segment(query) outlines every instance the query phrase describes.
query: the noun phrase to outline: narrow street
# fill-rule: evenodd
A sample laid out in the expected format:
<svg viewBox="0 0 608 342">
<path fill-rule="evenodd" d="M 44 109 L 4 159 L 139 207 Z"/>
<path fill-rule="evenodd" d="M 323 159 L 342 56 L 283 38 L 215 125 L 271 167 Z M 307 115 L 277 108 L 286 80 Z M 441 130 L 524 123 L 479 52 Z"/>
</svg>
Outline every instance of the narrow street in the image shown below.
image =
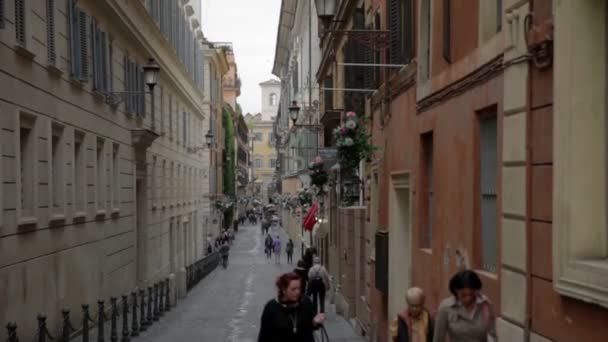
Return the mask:
<svg viewBox="0 0 608 342">
<path fill-rule="evenodd" d="M 286 264 L 286 257 L 283 253 L 280 266 L 266 259 L 259 226 L 246 226 L 240 228 L 235 242 L 231 250 L 228 268 L 224 269 L 220 266 L 198 285 L 192 289 L 186 298 L 182 300 L 156 324 L 140 336 L 136 341 L 157 342 L 167 342 L 219 341 L 242 342 L 257 341 L 261 313 L 266 302 L 276 295 L 274 280 L 280 273 L 290 271 L 294 266 Z M 343 318 L 333 313 L 333 305 L 328 305 L 328 319 L 326 327 L 332 342 L 341 341 L 363 341 Z M 281 240 L 287 242 L 287 234 L 280 228 Z M 294 254 L 294 264 L 301 252 L 297 247 Z"/>
</svg>

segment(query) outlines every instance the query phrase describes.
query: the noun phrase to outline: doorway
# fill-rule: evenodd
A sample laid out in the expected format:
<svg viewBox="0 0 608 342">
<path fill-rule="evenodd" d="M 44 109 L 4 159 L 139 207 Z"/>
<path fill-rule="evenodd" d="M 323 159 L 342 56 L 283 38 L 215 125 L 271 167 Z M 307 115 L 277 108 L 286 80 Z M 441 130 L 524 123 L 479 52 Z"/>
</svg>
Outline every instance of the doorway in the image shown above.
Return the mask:
<svg viewBox="0 0 608 342">
<path fill-rule="evenodd" d="M 405 296 L 407 289 L 410 285 L 411 281 L 411 208 L 410 172 L 400 172 L 392 175 L 391 180 L 391 187 L 389 197 L 389 288 L 388 305 L 389 317 L 395 317 L 404 304 Z"/>
</svg>

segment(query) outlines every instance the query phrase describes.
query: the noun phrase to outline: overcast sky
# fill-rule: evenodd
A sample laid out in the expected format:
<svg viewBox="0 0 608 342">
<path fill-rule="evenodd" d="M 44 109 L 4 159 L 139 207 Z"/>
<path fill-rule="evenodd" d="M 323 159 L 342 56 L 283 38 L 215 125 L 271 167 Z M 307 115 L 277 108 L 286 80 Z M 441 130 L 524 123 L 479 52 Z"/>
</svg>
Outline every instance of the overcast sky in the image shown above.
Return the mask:
<svg viewBox="0 0 608 342">
<path fill-rule="evenodd" d="M 202 28 L 205 35 L 211 42 L 230 42 L 234 43 L 235 56 L 239 74 L 242 81 L 241 95 L 238 99 L 244 113 L 250 112 L 254 113 L 261 112 L 261 91 L 258 84 L 273 77 L 272 72 L 281 0 L 202 0 Z"/>
</svg>

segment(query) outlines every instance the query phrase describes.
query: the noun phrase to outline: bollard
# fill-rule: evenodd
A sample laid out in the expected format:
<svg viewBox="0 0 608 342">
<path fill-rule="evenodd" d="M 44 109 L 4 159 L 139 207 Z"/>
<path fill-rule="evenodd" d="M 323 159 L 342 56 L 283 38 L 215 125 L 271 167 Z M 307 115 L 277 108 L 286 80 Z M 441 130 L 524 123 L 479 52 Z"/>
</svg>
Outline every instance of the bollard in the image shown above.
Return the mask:
<svg viewBox="0 0 608 342">
<path fill-rule="evenodd" d="M 111 322 L 110 341 L 113 342 L 118 342 L 117 324 L 118 314 L 117 299 L 116 297 L 112 297 L 110 298 L 111 308 Z"/>
<path fill-rule="evenodd" d="M 105 313 L 105 305 L 103 300 L 98 300 L 98 333 L 97 342 L 105 342 L 105 318 L 106 320 Z"/>
<path fill-rule="evenodd" d="M 145 290 L 143 289 L 139 289 L 140 301 L 140 331 L 145 331 L 147 323 L 145 317 L 145 303 L 146 305 L 145 298 Z"/>
<path fill-rule="evenodd" d="M 153 286 L 154 292 L 154 305 L 153 320 L 158 322 L 159 318 L 158 297 L 158 285 L 156 282 Z"/>
<path fill-rule="evenodd" d="M 75 330 L 71 323 L 70 318 L 70 310 L 64 308 L 62 311 L 63 320 L 62 329 L 62 342 L 69 342 L 71 333 L 75 331 Z"/>
<path fill-rule="evenodd" d="M 160 281 L 159 286 L 159 315 L 161 318 L 164 314 L 164 304 L 163 300 L 164 296 L 164 281 Z"/>
<path fill-rule="evenodd" d="M 89 315 L 89 305 L 87 304 L 83 304 L 82 307 L 83 316 L 82 327 L 82 342 L 89 342 L 89 322 L 93 322 L 92 321 Z"/>
<path fill-rule="evenodd" d="M 18 342 L 19 340 L 17 336 L 17 324 L 14 322 L 9 322 L 6 327 L 7 331 L 7 342 Z"/>
<path fill-rule="evenodd" d="M 165 311 L 170 311 L 171 307 L 170 302 L 170 282 L 169 278 L 166 278 L 165 283 Z"/>
<path fill-rule="evenodd" d="M 129 335 L 130 337 L 128 322 L 128 315 L 129 311 L 128 304 L 128 295 L 123 294 L 122 296 L 123 308 L 123 316 L 122 335 L 121 342 L 129 342 L 130 340 Z"/>
<path fill-rule="evenodd" d="M 131 336 L 134 337 L 139 335 L 138 323 L 137 312 L 137 293 L 135 289 L 131 294 L 132 298 L 132 329 Z"/>
<path fill-rule="evenodd" d="M 148 325 L 152 325 L 153 321 L 152 313 L 153 299 L 153 290 L 152 286 L 148 286 L 148 296 L 147 319 L 147 323 Z"/>
<path fill-rule="evenodd" d="M 46 322 L 47 318 L 45 314 L 41 313 L 39 313 L 37 317 L 38 323 L 38 333 L 37 331 L 38 338 L 38 342 L 46 342 L 48 336 L 49 340 L 53 340 L 53 338 L 50 334 L 47 328 L 47 324 Z"/>
</svg>

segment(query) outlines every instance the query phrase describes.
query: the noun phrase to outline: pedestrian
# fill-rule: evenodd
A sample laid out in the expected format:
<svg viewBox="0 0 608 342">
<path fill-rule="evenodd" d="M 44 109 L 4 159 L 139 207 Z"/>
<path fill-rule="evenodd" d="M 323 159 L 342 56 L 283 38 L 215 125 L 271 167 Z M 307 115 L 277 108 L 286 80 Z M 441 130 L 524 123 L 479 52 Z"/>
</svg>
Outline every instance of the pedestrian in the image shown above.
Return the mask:
<svg viewBox="0 0 608 342">
<path fill-rule="evenodd" d="M 314 257 L 313 262 L 314 264 L 311 268 L 308 273 L 309 289 L 308 287 L 309 292 L 312 297 L 315 310 L 316 312 L 319 308 L 321 313 L 325 313 L 325 296 L 330 287 L 329 277 L 328 273 L 326 269 L 321 263 L 320 257 Z"/>
<path fill-rule="evenodd" d="M 273 240 L 271 236 L 269 234 L 266 236 L 265 243 L 265 252 L 268 259 L 270 259 L 272 255 L 273 244 Z"/>
<path fill-rule="evenodd" d="M 423 290 L 417 287 L 413 287 L 407 290 L 406 299 L 407 308 L 398 313 L 391 323 L 390 330 L 393 342 L 433 342 L 433 323 L 431 315 L 425 307 L 425 296 Z"/>
<path fill-rule="evenodd" d="M 276 286 L 278 290 L 278 297 L 269 301 L 264 308 L 261 319 L 261 325 L 258 337 L 258 342 L 315 342 L 314 330 L 321 326 L 325 320 L 325 314 L 316 314 L 312 304 L 308 298 L 302 295 L 301 278 L 296 274 L 292 272 L 281 275 L 276 282 Z"/>
<path fill-rule="evenodd" d="M 436 319 L 433 342 L 444 342 L 448 340 L 451 342 L 489 342 L 495 340 L 495 318 L 491 304 L 487 297 L 481 294 L 482 283 L 478 275 L 474 271 L 466 270 L 458 273 L 452 277 L 449 283 L 449 289 L 452 295 L 441 302 Z"/>
<path fill-rule="evenodd" d="M 308 247 L 310 248 L 306 248 L 305 253 L 303 257 L 303 260 L 305 264 L 305 267 L 307 273 L 313 265 L 313 257 L 314 257 L 312 248 Z"/>
<path fill-rule="evenodd" d="M 279 236 L 277 235 L 273 242 L 273 251 L 275 255 L 275 262 L 276 264 L 280 264 L 280 258 L 282 245 L 281 244 L 281 240 Z"/>
<path fill-rule="evenodd" d="M 292 271 L 295 273 L 299 275 L 301 279 L 302 283 L 302 289 L 303 293 L 308 294 L 307 288 L 308 284 L 308 273 L 305 267 L 305 262 L 301 259 L 297 261 L 296 268 Z"/>
<path fill-rule="evenodd" d="M 288 264 L 292 264 L 293 262 L 294 243 L 291 237 L 286 245 L 286 249 L 287 259 Z"/>
</svg>

